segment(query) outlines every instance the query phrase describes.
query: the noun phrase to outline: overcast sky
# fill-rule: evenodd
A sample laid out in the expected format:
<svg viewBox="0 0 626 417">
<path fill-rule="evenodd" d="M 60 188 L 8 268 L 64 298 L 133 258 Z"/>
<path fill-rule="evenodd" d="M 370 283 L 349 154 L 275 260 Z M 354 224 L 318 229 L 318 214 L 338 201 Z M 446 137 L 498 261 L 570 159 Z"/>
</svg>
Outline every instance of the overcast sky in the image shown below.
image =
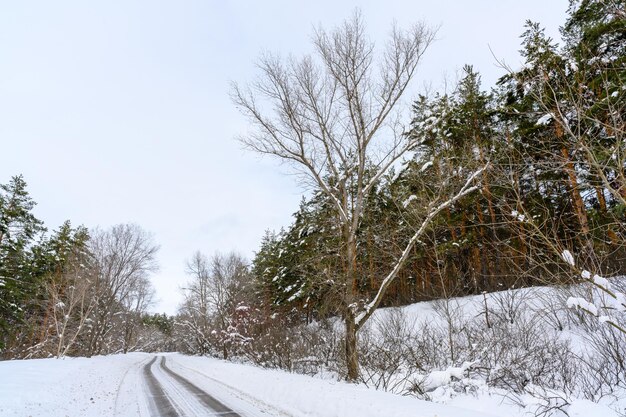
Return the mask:
<svg viewBox="0 0 626 417">
<path fill-rule="evenodd" d="M 91 227 L 133 222 L 150 231 L 161 248 L 158 257 L 162 270 L 153 278 L 159 301 L 153 310 L 174 313 L 180 298 L 179 289 L 186 281 L 184 262 L 197 250 L 207 252 L 238 250 L 251 259 L 265 230 L 289 225 L 304 191 L 286 167 L 243 151 L 233 137 L 246 130 L 246 123 L 228 99 L 229 81 L 251 81 L 255 75 L 255 59 L 265 50 L 297 55 L 310 51 L 311 27 L 320 24 L 329 28 L 349 16 L 355 7 L 360 7 L 372 39 L 382 44 L 393 20 L 404 26 L 421 19 L 439 28 L 438 39 L 425 56 L 406 103 L 427 85 L 437 90 L 445 79 L 454 80 L 459 69 L 468 62 L 481 72 L 484 86 L 490 86 L 502 73 L 493 55 L 513 67 L 519 66 L 519 39 L 526 18 L 540 22 L 552 38 L 558 38 L 558 28 L 565 20 L 567 0 L 461 0 L 313 1 L 236 1 L 193 0 L 45 1 L 7 1 L 0 4 L 0 183 L 7 183 L 12 175 L 23 174 L 38 205 L 34 213 L 50 228 L 56 228 L 65 220 Z"/>
</svg>

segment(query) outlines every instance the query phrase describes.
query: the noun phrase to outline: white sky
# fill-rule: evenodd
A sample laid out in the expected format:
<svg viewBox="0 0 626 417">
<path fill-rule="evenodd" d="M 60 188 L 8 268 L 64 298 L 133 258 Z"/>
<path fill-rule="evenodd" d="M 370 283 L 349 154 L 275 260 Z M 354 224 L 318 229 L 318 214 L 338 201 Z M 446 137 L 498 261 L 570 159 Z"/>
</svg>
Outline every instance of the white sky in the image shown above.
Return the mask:
<svg viewBox="0 0 626 417">
<path fill-rule="evenodd" d="M 184 262 L 196 250 L 207 252 L 238 250 L 251 259 L 265 230 L 289 225 L 303 192 L 285 166 L 243 151 L 233 137 L 246 130 L 246 123 L 228 99 L 229 81 L 248 81 L 254 79 L 256 58 L 264 50 L 297 55 L 310 51 L 311 27 L 320 23 L 328 29 L 350 15 L 356 5 L 361 9 L 373 40 L 383 43 L 394 18 L 402 27 L 421 19 L 439 28 L 438 40 L 426 54 L 409 99 L 427 84 L 439 89 L 445 76 L 454 81 L 457 71 L 468 62 L 482 73 L 484 86 L 490 86 L 502 73 L 489 50 L 515 68 L 519 63 L 519 37 L 526 19 L 538 20 L 555 39 L 565 18 L 567 0 L 472 0 L 309 1 L 122 0 L 102 1 L 7 1 L 0 4 L 0 183 L 7 183 L 12 175 L 23 174 L 38 205 L 34 213 L 50 228 L 56 228 L 65 220 L 91 227 L 133 222 L 152 232 L 161 249 L 159 255 L 161 271 L 153 278 L 159 300 L 153 310 L 174 313 L 180 298 L 179 289 L 186 281 Z"/>
</svg>

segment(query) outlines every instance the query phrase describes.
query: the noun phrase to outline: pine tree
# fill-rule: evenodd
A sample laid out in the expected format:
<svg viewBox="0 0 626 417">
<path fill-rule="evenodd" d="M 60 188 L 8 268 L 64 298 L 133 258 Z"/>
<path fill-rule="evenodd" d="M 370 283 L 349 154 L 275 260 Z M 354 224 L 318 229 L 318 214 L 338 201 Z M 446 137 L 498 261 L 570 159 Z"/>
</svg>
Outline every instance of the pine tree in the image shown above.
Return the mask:
<svg viewBox="0 0 626 417">
<path fill-rule="evenodd" d="M 14 333 L 17 326 L 22 323 L 24 312 L 39 290 L 41 271 L 38 271 L 34 260 L 37 250 L 35 246 L 44 229 L 41 221 L 36 218 L 32 213 L 35 203 L 28 194 L 23 176 L 14 176 L 8 184 L 0 185 L 0 349 L 4 347 Z"/>
</svg>

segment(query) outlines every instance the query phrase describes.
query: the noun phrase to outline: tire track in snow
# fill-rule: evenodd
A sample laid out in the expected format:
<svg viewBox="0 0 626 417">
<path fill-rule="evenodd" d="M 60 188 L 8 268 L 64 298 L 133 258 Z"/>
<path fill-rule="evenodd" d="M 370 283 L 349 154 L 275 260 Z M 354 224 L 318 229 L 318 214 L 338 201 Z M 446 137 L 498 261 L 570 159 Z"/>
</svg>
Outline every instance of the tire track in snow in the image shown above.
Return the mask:
<svg viewBox="0 0 626 417">
<path fill-rule="evenodd" d="M 150 404 L 150 414 L 154 417 L 180 417 L 178 412 L 174 407 L 169 398 L 164 391 L 162 386 L 156 378 L 151 369 L 152 366 L 157 359 L 156 355 L 149 363 L 145 365 L 143 369 L 144 375 L 150 394 L 149 402 Z"/>
<path fill-rule="evenodd" d="M 130 371 L 136 372 L 141 368 L 141 364 L 149 360 L 149 358 L 145 358 L 139 360 L 127 369 L 124 373 L 120 382 L 118 386 L 114 404 L 114 415 L 119 416 L 125 414 L 120 411 L 119 400 L 120 402 L 120 394 L 124 385 L 126 379 Z M 139 409 L 138 412 L 139 414 Z"/>
<path fill-rule="evenodd" d="M 194 384 L 186 378 L 173 371 L 166 366 L 166 361 L 165 357 L 162 357 L 160 363 L 160 367 L 164 370 L 166 374 L 172 378 L 190 393 L 201 403 L 207 408 L 211 410 L 216 415 L 222 417 L 242 417 L 241 415 L 226 406 L 221 402 Z"/>
<path fill-rule="evenodd" d="M 270 404 L 255 397 L 246 392 L 206 374 L 206 373 L 197 370 L 184 365 L 177 360 L 175 363 L 177 367 L 182 368 L 190 372 L 192 372 L 222 388 L 232 396 L 252 406 L 256 410 L 260 411 L 263 415 L 267 415 L 285 417 L 294 417 L 294 415 L 287 411 L 275 405 Z"/>
<path fill-rule="evenodd" d="M 158 357 L 156 356 L 143 368 L 145 381 L 149 391 L 149 412 L 152 417 L 179 417 L 198 416 L 243 417 L 238 413 L 234 411 L 187 379 L 166 366 L 166 359 L 162 355 L 160 361 L 156 364 Z"/>
</svg>

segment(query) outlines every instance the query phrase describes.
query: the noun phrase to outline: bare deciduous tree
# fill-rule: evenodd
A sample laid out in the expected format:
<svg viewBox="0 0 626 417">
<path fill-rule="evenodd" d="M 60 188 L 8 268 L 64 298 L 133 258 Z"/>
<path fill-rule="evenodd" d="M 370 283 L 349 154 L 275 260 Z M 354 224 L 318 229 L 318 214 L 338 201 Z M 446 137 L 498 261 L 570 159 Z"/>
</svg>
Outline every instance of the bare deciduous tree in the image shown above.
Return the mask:
<svg viewBox="0 0 626 417">
<path fill-rule="evenodd" d="M 247 263 L 244 258 L 234 252 L 224 255 L 217 253 L 209 259 L 200 252 L 196 252 L 187 264 L 187 272 L 193 277 L 185 289 L 185 298 L 181 311 L 185 317 L 184 324 L 194 335 L 196 347 L 201 355 L 210 352 L 211 343 L 217 344 L 225 360 L 229 355 L 229 349 L 233 343 L 232 336 L 234 332 L 231 321 L 233 317 L 243 290 L 248 274 Z"/>
<path fill-rule="evenodd" d="M 92 287 L 93 295 L 96 304 L 91 319 L 88 346 L 88 355 L 100 354 L 104 349 L 111 332 L 115 327 L 113 322 L 117 313 L 123 313 L 125 307 L 143 308 L 147 307 L 146 296 L 150 294 L 147 276 L 158 269 L 155 258 L 158 248 L 153 242 L 152 236 L 135 224 L 122 224 L 114 226 L 107 231 L 97 230 L 93 232 L 89 244 L 97 270 L 97 275 Z"/>
<path fill-rule="evenodd" d="M 305 183 L 326 194 L 334 204 L 338 228 L 342 242 L 343 270 L 336 286 L 341 299 L 340 309 L 346 325 L 346 342 L 347 380 L 356 380 L 359 375 L 357 332 L 378 306 L 385 292 L 405 263 L 412 249 L 437 214 L 463 196 L 477 189 L 475 183 L 483 169 L 467 174 L 466 180 L 451 194 L 419 204 L 428 208 L 391 270 L 383 279 L 378 293 L 371 301 L 360 300 L 357 285 L 358 279 L 357 238 L 367 198 L 390 168 L 419 146 L 421 138 L 407 137 L 398 104 L 414 76 L 422 56 L 434 39 L 435 31 L 422 24 L 418 24 L 405 31 L 394 26 L 380 59 L 376 60 L 374 44 L 367 37 L 361 16 L 358 12 L 331 33 L 321 29 L 315 31 L 314 40 L 317 56 L 284 60 L 272 55 L 263 55 L 258 64 L 262 76 L 248 88 L 234 84 L 232 92 L 233 101 L 250 120 L 257 130 L 240 139 L 247 147 L 257 152 L 274 156 L 293 165 Z"/>
<path fill-rule="evenodd" d="M 62 277 L 63 281 L 51 280 L 45 287 L 53 305 L 51 317 L 53 322 L 56 338 L 55 354 L 57 358 L 67 355 L 79 337 L 84 332 L 91 314 L 95 306 L 95 301 L 91 296 L 90 287 L 94 280 L 91 269 L 85 266 L 80 258 L 69 260 L 68 266 Z"/>
<path fill-rule="evenodd" d="M 137 338 L 137 331 L 141 323 L 142 316 L 147 310 L 149 306 L 153 303 L 155 291 L 147 277 L 141 277 L 134 282 L 128 296 L 122 300 L 123 311 L 120 315 L 122 322 L 120 327 L 123 333 L 122 338 L 122 349 L 124 353 L 134 349 L 139 341 Z"/>
<path fill-rule="evenodd" d="M 191 281 L 184 289 L 184 301 L 180 308 L 181 324 L 193 335 L 194 341 L 192 349 L 202 355 L 209 353 L 210 316 L 209 318 L 209 292 L 210 268 L 208 259 L 201 252 L 196 252 L 193 256 L 187 263 L 187 272 L 191 277 Z"/>
</svg>

